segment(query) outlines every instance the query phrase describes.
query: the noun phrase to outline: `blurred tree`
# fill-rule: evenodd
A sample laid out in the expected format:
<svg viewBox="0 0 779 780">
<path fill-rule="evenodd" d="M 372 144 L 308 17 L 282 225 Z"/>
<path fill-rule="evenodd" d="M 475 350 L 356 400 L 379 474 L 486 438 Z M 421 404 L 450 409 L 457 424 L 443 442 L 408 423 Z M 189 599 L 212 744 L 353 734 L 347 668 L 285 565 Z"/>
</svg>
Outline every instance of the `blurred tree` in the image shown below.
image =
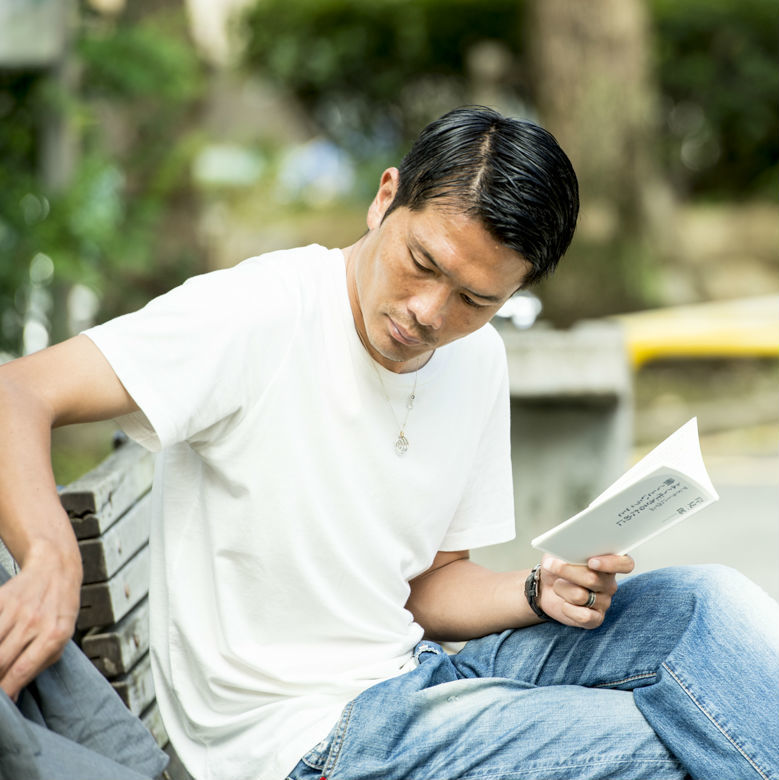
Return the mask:
<svg viewBox="0 0 779 780">
<path fill-rule="evenodd" d="M 169 11 L 167 2 L 159 4 L 163 9 L 133 18 L 128 14 L 109 24 L 84 25 L 78 50 L 84 65 L 82 94 L 90 113 L 89 135 L 95 148 L 100 150 L 118 172 L 122 219 L 102 245 L 105 268 L 113 273 L 112 285 L 102 285 L 102 317 L 137 308 L 154 295 L 164 291 L 203 268 L 194 224 L 196 217 L 196 195 L 189 181 L 190 164 L 201 140 L 193 123 L 201 96 L 205 89 L 205 73 L 189 40 L 185 16 L 179 7 Z"/>
<path fill-rule="evenodd" d="M 727 197 L 773 193 L 779 150 L 779 116 L 775 110 L 779 73 L 775 66 L 774 0 L 587 0 L 454 0 L 299 0 L 258 0 L 244 19 L 247 64 L 296 96 L 324 132 L 355 156 L 383 145 L 383 159 L 395 159 L 415 131 L 428 119 L 476 94 L 518 115 L 537 116 L 556 133 L 574 161 L 581 180 L 584 209 L 570 262 L 564 263 L 549 290 L 542 287 L 547 313 L 561 324 L 577 317 L 660 303 L 661 285 L 657 262 L 674 249 L 673 197 L 686 195 Z M 471 90 L 468 80 L 474 53 L 496 43 L 502 45 L 500 89 Z"/>
<path fill-rule="evenodd" d="M 650 29 L 644 0 L 589 0 L 585 3 L 563 0 L 528 0 L 527 53 L 531 68 L 534 103 L 544 125 L 554 133 L 571 158 L 579 178 L 582 207 L 579 230 L 571 253 L 575 259 L 564 265 L 554 283 L 554 313 L 562 321 L 567 310 L 586 315 L 596 310 L 634 308 L 648 303 L 651 295 L 651 254 L 645 243 L 652 231 L 653 219 L 665 201 L 656 162 L 656 135 L 657 97 L 650 64 Z"/>
<path fill-rule="evenodd" d="M 406 143 L 426 121 L 467 100 L 466 62 L 469 49 L 485 40 L 518 40 L 523 6 L 522 0 L 486 0 L 477 4 L 471 0 L 343 0 L 259 0 L 248 10 L 243 19 L 246 40 L 245 63 L 294 94 L 318 123 L 331 137 L 357 156 L 369 154 L 377 147 L 394 149 Z M 509 73 L 509 88 L 521 93 L 521 72 Z"/>
<path fill-rule="evenodd" d="M 364 135 L 386 141 L 405 141 L 431 116 L 469 97 L 465 81 L 469 52 L 486 41 L 503 43 L 512 56 L 502 88 L 526 102 L 535 97 L 544 113 L 565 120 L 564 95 L 570 95 L 572 83 L 558 83 L 559 97 L 533 83 L 564 78 L 563 70 L 580 85 L 577 99 L 609 118 L 606 136 L 586 130 L 591 123 L 601 132 L 607 124 L 577 108 L 580 142 L 598 162 L 582 164 L 614 170 L 617 157 L 626 163 L 621 179 L 629 189 L 619 211 L 640 213 L 642 196 L 628 180 L 641 181 L 648 159 L 662 148 L 661 160 L 682 195 L 756 194 L 772 198 L 779 157 L 779 115 L 775 109 L 779 72 L 776 67 L 775 0 L 642 0 L 570 2 L 563 0 L 405 0 L 257 0 L 240 22 L 246 40 L 245 63 L 296 96 L 332 138 L 359 151 L 365 144 Z M 585 86 L 584 72 L 600 71 L 596 83 Z M 553 48 L 562 59 L 558 62 L 547 55 Z M 560 125 L 561 135 L 572 135 Z"/>
<path fill-rule="evenodd" d="M 34 196 L 23 200 L 29 193 L 28 184 L 36 165 L 34 138 L 35 121 L 31 95 L 35 89 L 36 77 L 33 73 L 0 71 L 0 168 L 0 352 L 19 343 L 23 321 L 22 312 L 26 304 L 16 295 L 28 282 L 29 254 L 25 263 L 14 258 L 14 250 L 29 223 L 34 223 L 45 217 L 48 205 Z M 12 102 L 7 96 L 13 87 L 15 98 Z"/>
<path fill-rule="evenodd" d="M 534 103 L 544 124 L 556 135 L 574 163 L 585 207 L 599 209 L 613 232 L 620 225 L 633 229 L 643 226 L 645 219 L 646 178 L 656 176 L 652 158 L 656 145 L 653 125 L 656 106 L 655 91 L 649 66 L 649 31 L 645 5 L 642 0 L 589 0 L 585 3 L 562 0 L 528 0 L 527 53 L 531 68 Z"/>
</svg>

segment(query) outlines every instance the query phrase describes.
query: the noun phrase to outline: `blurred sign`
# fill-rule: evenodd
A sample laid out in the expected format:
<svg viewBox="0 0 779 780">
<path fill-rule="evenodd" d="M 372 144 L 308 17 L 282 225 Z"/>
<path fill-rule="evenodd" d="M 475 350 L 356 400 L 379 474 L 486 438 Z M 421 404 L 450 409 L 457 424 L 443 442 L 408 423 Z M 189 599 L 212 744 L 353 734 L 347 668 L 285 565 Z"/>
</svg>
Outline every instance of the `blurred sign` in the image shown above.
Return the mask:
<svg viewBox="0 0 779 780">
<path fill-rule="evenodd" d="M 24 68 L 45 67 L 53 64 L 62 57 L 66 46 L 68 17 L 72 6 L 67 0 L 0 0 L 0 68 Z"/>
</svg>

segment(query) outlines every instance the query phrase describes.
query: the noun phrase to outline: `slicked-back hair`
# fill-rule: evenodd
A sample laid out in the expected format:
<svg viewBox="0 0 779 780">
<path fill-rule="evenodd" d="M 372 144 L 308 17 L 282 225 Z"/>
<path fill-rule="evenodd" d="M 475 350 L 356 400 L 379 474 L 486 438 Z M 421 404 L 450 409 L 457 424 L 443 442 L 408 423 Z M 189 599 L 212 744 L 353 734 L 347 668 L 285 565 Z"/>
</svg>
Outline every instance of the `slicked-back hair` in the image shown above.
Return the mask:
<svg viewBox="0 0 779 780">
<path fill-rule="evenodd" d="M 515 251 L 530 264 L 531 269 L 523 284 L 528 285 L 551 273 L 570 244 L 577 219 L 579 204 L 577 179 L 571 163 L 552 135 L 534 123 L 506 117 L 489 108 L 477 106 L 454 109 L 425 127 L 399 165 L 399 189 L 383 218 L 402 205 L 417 212 L 430 203 L 479 219 L 487 231 L 503 245 Z"/>
</svg>

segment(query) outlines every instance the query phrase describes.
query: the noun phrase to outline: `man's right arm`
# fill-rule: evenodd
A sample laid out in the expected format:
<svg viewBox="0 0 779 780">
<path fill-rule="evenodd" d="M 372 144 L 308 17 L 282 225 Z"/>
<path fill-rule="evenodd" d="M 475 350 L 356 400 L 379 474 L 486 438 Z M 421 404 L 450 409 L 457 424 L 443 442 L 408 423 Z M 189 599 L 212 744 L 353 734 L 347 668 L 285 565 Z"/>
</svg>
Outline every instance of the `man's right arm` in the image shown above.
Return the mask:
<svg viewBox="0 0 779 780">
<path fill-rule="evenodd" d="M 82 335 L 50 348 L 0 366 L 0 536 L 21 567 L 19 574 L 0 588 L 0 686 L 12 698 L 44 668 L 58 659 L 72 634 L 78 612 L 82 570 L 78 546 L 69 521 L 59 501 L 51 466 L 50 449 L 51 429 L 63 425 L 114 418 L 138 409 L 104 357 L 90 339 Z"/>
</svg>

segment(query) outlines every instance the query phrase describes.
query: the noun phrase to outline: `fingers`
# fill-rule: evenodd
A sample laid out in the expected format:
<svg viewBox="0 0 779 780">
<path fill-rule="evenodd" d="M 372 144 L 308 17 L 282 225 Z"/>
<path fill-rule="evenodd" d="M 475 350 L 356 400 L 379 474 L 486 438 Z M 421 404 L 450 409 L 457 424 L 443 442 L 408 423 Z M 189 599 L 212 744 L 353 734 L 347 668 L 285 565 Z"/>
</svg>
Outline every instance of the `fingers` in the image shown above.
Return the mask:
<svg viewBox="0 0 779 780">
<path fill-rule="evenodd" d="M 601 625 L 617 589 L 616 574 L 631 572 L 635 564 L 629 556 L 619 555 L 604 555 L 590 560 L 587 565 L 567 563 L 554 557 L 544 557 L 543 566 L 541 596 L 543 610 L 565 624 L 591 629 Z"/>
<path fill-rule="evenodd" d="M 555 593 L 565 601 L 573 605 L 588 608 L 596 608 L 609 605 L 611 600 L 611 594 L 588 589 L 559 578 L 553 582 L 552 587 Z"/>
<path fill-rule="evenodd" d="M 11 699 L 15 700 L 22 688 L 27 684 L 29 671 L 28 663 L 29 655 L 25 651 L 30 641 L 25 639 L 23 630 L 15 626 L 5 637 L 0 647 L 0 686 Z"/>
<path fill-rule="evenodd" d="M 0 588 L 0 686 L 12 700 L 43 669 L 59 658 L 72 634 L 78 607 L 56 579 L 54 584 L 45 585 L 39 576 L 32 577 L 24 570 Z"/>
<path fill-rule="evenodd" d="M 0 678 L 0 686 L 12 700 L 16 700 L 21 690 L 33 680 L 42 669 L 48 667 L 60 657 L 64 649 L 64 645 L 56 638 L 50 635 L 45 638 L 40 635 L 27 644 L 21 639 L 16 646 L 22 648 L 13 661 Z"/>
<path fill-rule="evenodd" d="M 594 608 L 589 608 L 578 606 L 566 602 L 561 605 L 561 612 L 566 619 L 561 621 L 568 625 L 586 629 L 593 629 L 597 628 L 602 624 L 605 617 L 605 610 L 601 610 Z"/>
<path fill-rule="evenodd" d="M 595 628 L 601 624 L 611 603 L 612 595 L 609 593 L 590 590 L 558 578 L 552 583 L 552 590 L 562 600 L 561 609 L 573 624 L 588 628 Z"/>
<path fill-rule="evenodd" d="M 630 555 L 601 555 L 588 560 L 588 567 L 593 570 L 616 574 L 623 573 L 623 574 L 632 572 L 635 566 L 635 562 Z"/>
<path fill-rule="evenodd" d="M 558 558 L 548 557 L 543 560 L 543 569 L 551 575 L 586 590 L 592 590 L 599 593 L 603 592 L 613 595 L 616 591 L 617 587 L 615 574 L 608 570 L 595 571 L 587 565 L 566 563 Z M 608 556 L 622 558 L 626 556 Z"/>
</svg>

